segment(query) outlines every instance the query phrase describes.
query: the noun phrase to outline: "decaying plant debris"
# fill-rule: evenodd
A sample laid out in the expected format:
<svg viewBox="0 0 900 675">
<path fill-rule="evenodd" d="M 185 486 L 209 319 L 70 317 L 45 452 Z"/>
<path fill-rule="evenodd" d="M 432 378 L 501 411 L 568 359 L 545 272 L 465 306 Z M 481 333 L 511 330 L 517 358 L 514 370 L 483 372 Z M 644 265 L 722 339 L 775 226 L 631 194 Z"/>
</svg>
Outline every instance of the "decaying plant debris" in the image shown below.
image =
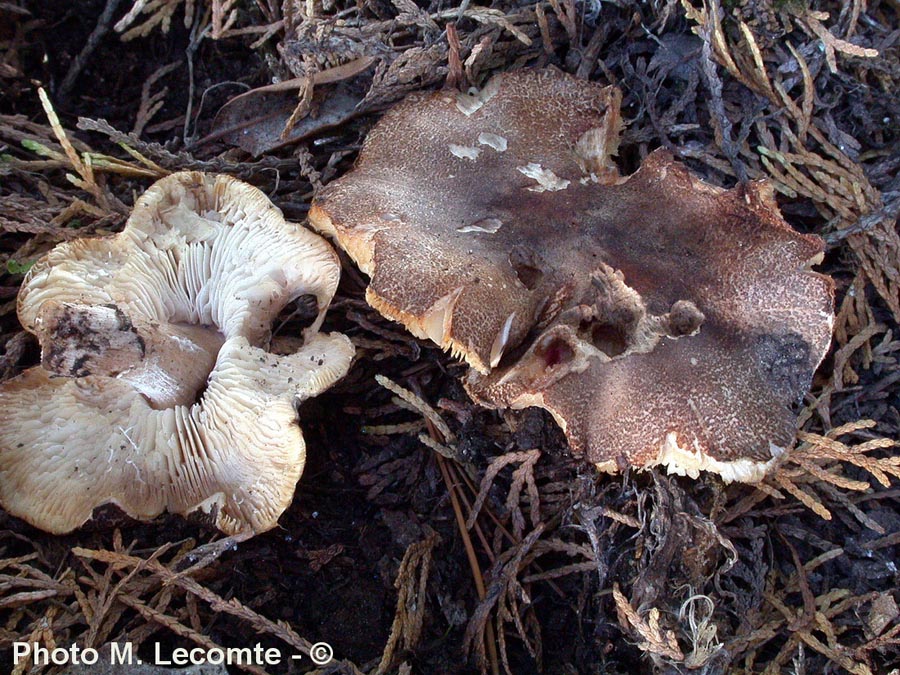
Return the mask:
<svg viewBox="0 0 900 675">
<path fill-rule="evenodd" d="M 837 281 L 835 342 L 800 413 L 801 430 L 790 458 L 760 486 L 726 486 L 709 475 L 692 482 L 651 472 L 604 478 L 570 458 L 558 428 L 538 410 L 498 414 L 474 406 L 458 383 L 463 367 L 379 317 L 363 300 L 366 281 L 348 260 L 326 329 L 348 333 L 362 356 L 342 384 L 301 411 L 308 447 L 308 467 L 279 529 L 247 541 L 219 537 L 207 524 L 169 518 L 138 525 L 107 509 L 89 529 L 54 538 L 0 513 L 0 663 L 9 664 L 14 640 L 87 647 L 129 640 L 151 655 L 153 646 L 241 646 L 258 642 L 300 655 L 322 640 L 334 646 L 336 660 L 317 670 L 307 658 L 293 672 L 344 673 L 819 673 L 891 673 L 900 668 L 898 462 L 893 445 L 900 434 L 900 236 L 900 138 L 900 6 L 893 0 L 687 1 L 432 3 L 422 1 L 125 0 L 49 3 L 0 1 L 0 254 L 6 271 L 0 283 L 0 375 L 7 380 L 38 361 L 38 349 L 15 321 L 15 293 L 28 265 L 60 241 L 120 230 L 135 199 L 152 181 L 179 169 L 225 172 L 259 186 L 293 221 L 303 218 L 316 191 L 349 168 L 363 137 L 386 108 L 413 90 L 482 85 L 491 74 L 527 65 L 547 65 L 621 88 L 626 122 L 619 162 L 628 174 L 656 147 L 665 147 L 708 181 L 725 187 L 768 176 L 791 226 L 826 239 L 824 270 Z M 302 303 L 282 313 L 273 330 L 288 345 L 311 317 Z M 15 673 L 50 671 L 24 662 Z"/>
</svg>

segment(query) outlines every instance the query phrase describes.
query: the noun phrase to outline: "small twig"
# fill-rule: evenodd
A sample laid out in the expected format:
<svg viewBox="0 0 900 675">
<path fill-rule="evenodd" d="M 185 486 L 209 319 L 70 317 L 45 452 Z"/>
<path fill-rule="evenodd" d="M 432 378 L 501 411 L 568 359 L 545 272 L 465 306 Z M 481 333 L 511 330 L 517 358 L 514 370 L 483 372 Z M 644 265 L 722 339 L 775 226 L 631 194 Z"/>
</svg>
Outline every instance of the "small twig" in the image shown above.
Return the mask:
<svg viewBox="0 0 900 675">
<path fill-rule="evenodd" d="M 136 137 L 140 137 L 148 123 L 164 105 L 165 98 L 168 93 L 168 87 L 164 87 L 157 93 L 151 95 L 151 89 L 157 81 L 171 72 L 181 65 L 181 60 L 160 67 L 149 76 L 143 85 L 141 99 L 134 126 L 131 133 Z"/>
<path fill-rule="evenodd" d="M 475 532 L 482 546 L 492 565 L 496 558 L 486 537 L 477 520 L 471 529 Z M 452 462 L 445 464 L 449 470 L 455 486 L 465 482 L 468 486 L 468 479 L 464 475 Z M 473 513 L 473 508 L 469 501 L 462 492 L 460 494 L 462 501 L 466 508 L 467 518 L 471 518 Z M 498 527 L 502 529 L 502 525 L 497 521 Z"/>
<path fill-rule="evenodd" d="M 460 90 L 464 90 L 464 78 L 463 65 L 461 59 L 461 46 L 457 29 L 455 23 L 448 23 L 446 27 L 446 34 L 449 47 L 448 60 L 448 72 L 446 82 L 446 88 Z"/>
<path fill-rule="evenodd" d="M 447 461 L 441 455 L 434 455 L 439 467 L 448 490 L 458 527 L 462 537 L 467 556 L 473 576 L 479 600 L 484 600 L 486 596 L 486 590 L 483 577 L 472 542 L 469 536 L 457 493 L 446 466 Z M 489 658 L 493 675 L 499 675 L 500 671 L 499 664 L 499 659 L 496 646 L 496 637 L 491 623 L 487 623 L 485 634 Z"/>
<path fill-rule="evenodd" d="M 107 0 L 106 5 L 98 20 L 97 24 L 89 36 L 85 45 L 73 61 L 64 79 L 57 92 L 58 101 L 66 99 L 87 61 L 102 39 L 110 29 L 112 18 L 121 0 Z"/>
<path fill-rule="evenodd" d="M 810 588 L 805 569 L 800 559 L 796 549 L 784 535 L 776 529 L 776 532 L 790 552 L 795 567 L 797 571 L 797 579 L 803 601 L 804 608 L 802 614 L 797 617 L 792 623 L 788 625 L 788 629 L 794 632 L 808 629 L 812 624 L 815 617 L 816 609 L 816 604 L 815 597 Z"/>
<path fill-rule="evenodd" d="M 194 69 L 194 57 L 201 43 L 206 36 L 210 29 L 210 25 L 206 24 L 201 31 L 200 27 L 202 23 L 202 12 L 197 12 L 191 31 L 189 44 L 185 51 L 187 59 L 189 82 L 189 87 L 183 133 L 183 139 L 185 146 L 189 146 L 191 137 L 190 130 L 192 118 L 192 113 L 195 84 Z"/>
<path fill-rule="evenodd" d="M 476 587 L 476 591 L 481 602 L 485 599 L 486 591 L 484 580 L 473 544 L 466 525 L 466 521 L 460 502 L 461 490 L 451 477 L 447 458 L 436 452 L 435 458 L 446 485 Z M 375 376 L 379 383 L 412 405 L 424 415 L 431 440 L 439 445 L 453 439 L 452 434 L 441 417 L 423 400 L 415 394 L 401 387 L 384 376 Z M 496 645 L 496 636 L 492 626 L 489 622 L 486 627 L 485 638 L 493 675 L 499 675 L 499 657 Z"/>
<path fill-rule="evenodd" d="M 715 63 L 713 59 L 713 47 L 710 29 L 704 28 L 700 35 L 703 40 L 701 66 L 711 97 L 709 105 L 715 133 L 717 140 L 725 154 L 728 158 L 737 177 L 742 184 L 748 181 L 746 166 L 739 158 L 739 150 L 732 136 L 732 124 L 725 109 L 723 95 L 723 83 L 717 72 Z"/>
</svg>

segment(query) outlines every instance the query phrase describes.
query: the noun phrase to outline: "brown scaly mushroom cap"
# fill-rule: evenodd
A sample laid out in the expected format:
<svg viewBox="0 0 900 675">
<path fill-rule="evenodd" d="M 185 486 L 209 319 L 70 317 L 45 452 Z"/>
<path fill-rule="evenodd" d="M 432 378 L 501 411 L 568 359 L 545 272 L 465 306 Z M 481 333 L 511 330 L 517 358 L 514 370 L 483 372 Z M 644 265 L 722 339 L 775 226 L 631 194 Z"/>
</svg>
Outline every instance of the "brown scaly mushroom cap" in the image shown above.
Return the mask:
<svg viewBox="0 0 900 675">
<path fill-rule="evenodd" d="M 780 216 L 769 185 L 760 182 L 728 191 L 704 184 L 664 151 L 653 152 L 634 175 L 621 178 L 612 162 L 621 129 L 618 92 L 551 70 L 523 70 L 494 77 L 481 92 L 414 95 L 385 115 L 366 140 L 354 170 L 321 192 L 309 216 L 314 227 L 335 237 L 371 279 L 366 298 L 379 311 L 463 358 L 472 366 L 466 388 L 481 403 L 496 407 L 544 407 L 566 432 L 572 450 L 607 470 L 663 464 L 671 471 L 696 476 L 699 470 L 715 471 L 728 480 L 757 481 L 794 436 L 795 417 L 790 408 L 803 396 L 830 342 L 833 314 L 832 280 L 808 269 L 822 257 L 822 241 L 793 231 Z"/>
<path fill-rule="evenodd" d="M 217 527 L 230 534 L 262 532 L 272 527 L 289 503 L 304 466 L 305 448 L 294 405 L 325 390 L 347 372 L 354 350 L 346 336 L 317 332 L 338 283 L 339 265 L 333 249 L 320 237 L 286 220 L 261 191 L 229 176 L 177 172 L 155 183 L 138 201 L 123 232 L 109 239 L 82 239 L 60 245 L 32 267 L 18 296 L 19 321 L 42 342 L 42 365 L 0 385 L 0 502 L 8 511 L 49 532 L 63 533 L 82 525 L 99 505 L 112 502 L 134 518 L 151 519 L 165 510 L 185 514 L 199 509 L 216 514 Z M 303 295 L 315 295 L 319 312 L 298 353 L 280 356 L 267 350 L 272 322 L 284 305 Z"/>
</svg>

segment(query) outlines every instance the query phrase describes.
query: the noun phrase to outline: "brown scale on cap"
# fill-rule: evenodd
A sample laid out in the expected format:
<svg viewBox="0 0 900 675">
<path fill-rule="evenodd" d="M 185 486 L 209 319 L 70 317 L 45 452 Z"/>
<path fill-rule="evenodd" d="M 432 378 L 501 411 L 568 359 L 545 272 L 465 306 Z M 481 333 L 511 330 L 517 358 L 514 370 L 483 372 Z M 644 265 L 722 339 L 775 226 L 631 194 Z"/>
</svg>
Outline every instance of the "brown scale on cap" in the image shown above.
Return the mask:
<svg viewBox="0 0 900 675">
<path fill-rule="evenodd" d="M 412 97 L 388 113 L 367 138 L 354 171 L 328 187 L 315 202 L 310 219 L 318 229 L 332 234 L 372 279 L 366 297 L 380 312 L 463 357 L 473 368 L 466 383 L 471 396 L 488 406 L 520 408 L 535 405 L 549 410 L 566 433 L 573 451 L 606 469 L 661 464 L 684 474 L 709 469 L 733 480 L 758 480 L 793 435 L 795 419 L 790 407 L 804 395 L 830 341 L 833 312 L 833 283 L 808 268 L 822 257 L 822 241 L 793 231 L 780 216 L 769 185 L 757 183 L 727 191 L 700 182 L 663 150 L 652 153 L 633 176 L 620 177 L 610 159 L 618 147 L 619 93 L 551 70 L 526 70 L 499 76 L 475 95 L 448 92 Z"/>
</svg>

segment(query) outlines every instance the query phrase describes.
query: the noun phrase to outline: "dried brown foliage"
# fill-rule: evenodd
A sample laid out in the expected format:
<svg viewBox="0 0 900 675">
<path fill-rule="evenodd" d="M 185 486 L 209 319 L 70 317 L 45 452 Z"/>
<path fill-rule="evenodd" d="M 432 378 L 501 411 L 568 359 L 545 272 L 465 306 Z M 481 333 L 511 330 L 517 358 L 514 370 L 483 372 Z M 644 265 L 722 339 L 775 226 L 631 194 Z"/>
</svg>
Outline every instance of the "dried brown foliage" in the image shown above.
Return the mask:
<svg viewBox="0 0 900 675">
<path fill-rule="evenodd" d="M 5 596 L 1 607 L 7 612 L 3 641 L 20 639 L 54 648 L 77 643 L 83 648 L 98 648 L 110 641 L 129 642 L 137 649 L 164 629 L 197 645 L 210 649 L 223 646 L 205 634 L 203 626 L 213 616 L 223 613 L 245 625 L 248 632 L 271 636 L 289 647 L 295 653 L 308 655 L 312 645 L 286 625 L 265 618 L 236 599 L 227 600 L 206 587 L 202 581 L 210 577 L 211 567 L 224 552 L 239 545 L 240 538 L 225 539 L 200 546 L 193 540 L 167 543 L 150 553 L 138 554 L 125 544 L 117 530 L 111 551 L 73 547 L 68 565 L 52 574 L 45 571 L 46 561 L 41 550 L 22 556 L 0 559 Z M 20 661 L 12 673 L 40 672 L 29 660 Z M 54 599 L 41 612 L 33 613 L 34 602 Z M 244 664 L 243 671 L 264 674 L 263 668 Z"/>
</svg>

